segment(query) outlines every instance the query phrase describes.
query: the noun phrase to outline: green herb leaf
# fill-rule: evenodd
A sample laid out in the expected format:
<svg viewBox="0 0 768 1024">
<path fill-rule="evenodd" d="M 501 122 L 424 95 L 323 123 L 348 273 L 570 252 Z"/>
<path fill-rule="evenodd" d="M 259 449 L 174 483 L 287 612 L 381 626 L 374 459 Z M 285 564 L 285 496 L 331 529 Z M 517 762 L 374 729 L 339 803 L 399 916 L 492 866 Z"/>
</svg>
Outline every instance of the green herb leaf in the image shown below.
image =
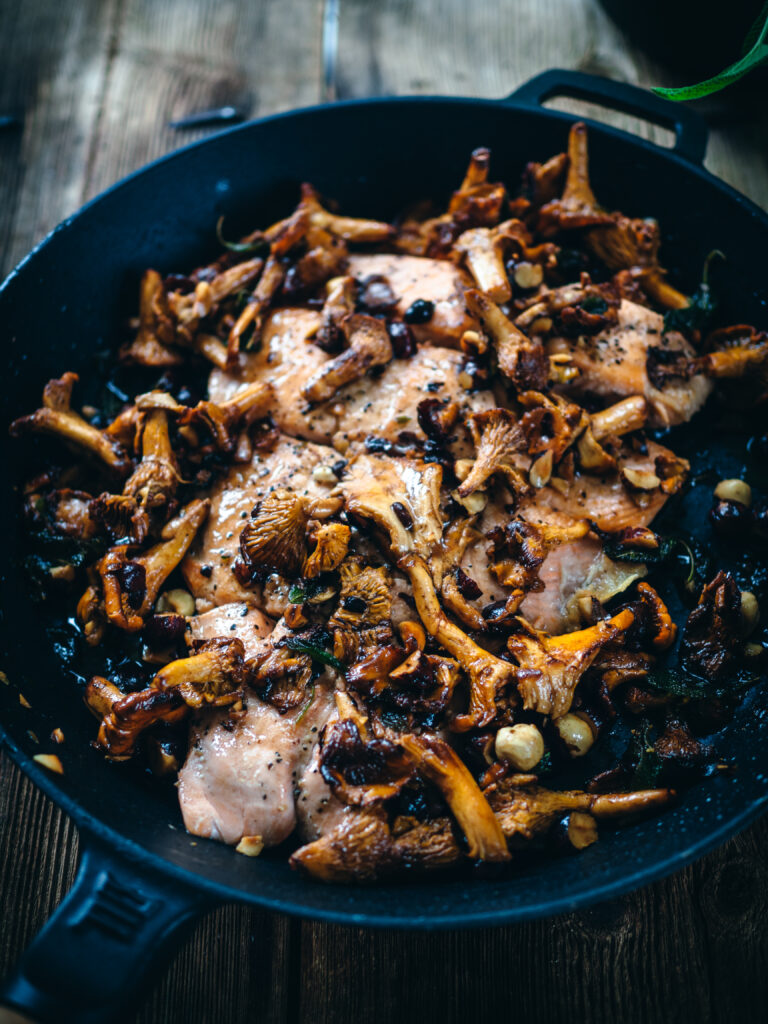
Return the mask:
<svg viewBox="0 0 768 1024">
<path fill-rule="evenodd" d="M 643 563 L 649 565 L 657 565 L 667 563 L 674 553 L 678 545 L 682 545 L 690 554 L 690 549 L 686 543 L 678 538 L 666 537 L 659 537 L 659 548 L 629 547 L 617 541 L 609 541 L 604 544 L 604 552 L 611 560 L 636 564 Z"/>
<path fill-rule="evenodd" d="M 223 236 L 223 230 L 224 215 L 218 219 L 216 227 L 216 237 L 222 247 L 231 252 L 236 253 L 253 255 L 264 252 L 270 247 L 261 233 L 250 242 L 233 242 L 226 240 Z"/>
<path fill-rule="evenodd" d="M 635 790 L 654 788 L 661 774 L 663 765 L 653 746 L 651 738 L 652 724 L 647 720 L 643 720 L 637 730 L 633 731 L 629 752 L 629 758 L 634 766 L 632 778 L 632 785 Z"/>
<path fill-rule="evenodd" d="M 342 674 L 344 670 L 342 664 L 335 656 L 314 644 L 304 640 L 299 637 L 290 637 L 285 642 L 285 646 L 294 651 L 307 654 L 315 661 L 332 667 Z"/>
<path fill-rule="evenodd" d="M 598 315 L 605 313 L 608 307 L 606 301 L 599 296 L 593 295 L 585 298 L 580 304 L 582 309 L 590 313 Z"/>
<path fill-rule="evenodd" d="M 305 593 L 301 586 L 293 584 L 290 589 L 288 595 L 289 602 L 292 604 L 300 604 L 304 602 L 305 598 Z"/>
<path fill-rule="evenodd" d="M 766 3 L 747 35 L 740 59 L 715 76 L 691 86 L 676 88 L 654 87 L 653 92 L 667 99 L 678 101 L 694 100 L 714 93 L 737 81 L 756 68 L 768 62 L 768 45 L 765 40 L 768 35 L 768 3 Z"/>
<path fill-rule="evenodd" d="M 303 719 L 314 700 L 315 696 L 315 686 L 313 681 L 309 686 L 310 695 L 304 706 L 295 720 L 297 724 Z"/>
<path fill-rule="evenodd" d="M 651 671 L 643 680 L 641 684 L 642 688 L 688 701 L 737 696 L 758 682 L 760 678 L 747 671 L 738 671 L 726 681 L 712 682 L 692 675 L 679 669 L 670 669 L 662 668 Z"/>
<path fill-rule="evenodd" d="M 724 254 L 719 250 L 712 250 L 706 258 L 702 274 L 702 281 L 691 297 L 688 306 L 680 309 L 669 309 L 664 317 L 664 331 L 671 331 L 675 330 L 687 333 L 694 331 L 703 331 L 708 325 L 717 308 L 718 301 L 713 292 L 709 282 L 710 268 L 715 259 L 725 260 Z"/>
</svg>

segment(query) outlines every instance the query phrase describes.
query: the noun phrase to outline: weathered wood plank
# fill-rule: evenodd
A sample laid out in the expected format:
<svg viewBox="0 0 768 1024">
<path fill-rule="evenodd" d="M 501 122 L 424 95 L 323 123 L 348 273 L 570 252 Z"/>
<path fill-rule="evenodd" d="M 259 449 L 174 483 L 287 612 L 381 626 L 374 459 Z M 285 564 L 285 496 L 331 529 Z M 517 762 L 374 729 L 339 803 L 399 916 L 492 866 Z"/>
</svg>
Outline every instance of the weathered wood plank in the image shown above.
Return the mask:
<svg viewBox="0 0 768 1024">
<path fill-rule="evenodd" d="M 1 1 L 0 15 L 0 113 L 17 114 L 23 118 L 23 130 L 7 130 L 0 133 L 0 278 L 48 231 L 79 206 L 87 161 L 89 137 L 103 90 L 109 46 L 117 0 L 60 0 L 56 3 Z"/>
<path fill-rule="evenodd" d="M 176 0 L 161 4 L 148 0 L 125 0 L 118 28 L 118 43 L 110 68 L 99 126 L 93 144 L 93 154 L 84 196 L 92 196 L 150 160 L 207 134 L 206 130 L 179 132 L 167 127 L 170 121 L 187 114 L 226 105 L 240 107 L 251 117 L 318 102 L 320 84 L 320 0 L 293 0 L 219 3 Z"/>
</svg>

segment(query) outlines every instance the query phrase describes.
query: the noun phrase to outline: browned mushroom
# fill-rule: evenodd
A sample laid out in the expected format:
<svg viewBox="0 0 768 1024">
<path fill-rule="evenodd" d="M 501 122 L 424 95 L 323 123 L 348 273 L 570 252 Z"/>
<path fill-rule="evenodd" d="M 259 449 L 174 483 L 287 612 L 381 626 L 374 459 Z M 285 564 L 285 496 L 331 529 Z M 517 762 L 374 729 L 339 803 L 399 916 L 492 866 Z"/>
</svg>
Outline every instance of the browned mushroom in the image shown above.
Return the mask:
<svg viewBox="0 0 768 1024">
<path fill-rule="evenodd" d="M 131 461 L 120 443 L 90 424 L 71 408 L 72 391 L 79 375 L 68 371 L 61 378 L 50 380 L 43 390 L 43 406 L 33 413 L 15 420 L 10 427 L 10 436 L 17 437 L 27 433 L 40 433 L 58 437 L 76 450 L 95 458 L 116 475 L 125 476 L 131 470 Z"/>
<path fill-rule="evenodd" d="M 481 611 L 470 603 L 470 598 L 480 596 L 480 590 L 463 572 L 460 565 L 467 547 L 472 543 L 481 539 L 481 535 L 474 527 L 474 519 L 455 519 L 446 529 L 443 542 L 445 574 L 441 585 L 441 597 L 448 611 L 454 615 L 469 629 L 481 632 L 485 630 L 487 625 Z"/>
<path fill-rule="evenodd" d="M 409 576 L 418 613 L 426 629 L 467 672 L 470 682 L 470 709 L 467 715 L 458 716 L 454 723 L 456 728 L 463 729 L 489 722 L 496 714 L 495 695 L 514 680 L 514 668 L 481 648 L 447 617 L 440 605 L 435 588 L 442 583 L 443 569 L 440 547 L 443 525 L 439 507 L 442 469 L 434 464 L 421 465 L 409 460 L 358 457 L 342 482 L 348 511 L 352 516 L 373 522 L 382 533 L 397 564 Z"/>
<path fill-rule="evenodd" d="M 163 529 L 160 542 L 136 558 L 129 557 L 129 546 L 123 545 L 114 546 L 97 564 L 96 569 L 100 578 L 104 614 L 115 626 L 128 631 L 136 631 L 142 628 L 145 618 L 153 607 L 163 583 L 181 561 L 208 514 L 209 500 L 197 500 L 192 502 Z M 94 621 L 96 615 L 93 592 L 90 587 L 78 605 L 78 614 L 84 624 Z"/>
<path fill-rule="evenodd" d="M 335 883 L 369 881 L 403 870 L 420 871 L 441 869 L 457 863 L 461 858 L 461 853 L 449 819 L 443 818 L 422 822 L 409 818 L 397 818 L 390 829 L 382 810 L 366 810 L 346 814 L 340 823 L 319 839 L 300 848 L 290 858 L 291 866 L 308 874 L 316 880 Z"/>
<path fill-rule="evenodd" d="M 317 192 L 309 184 L 303 184 L 300 208 L 306 211 L 312 226 L 325 229 L 337 237 L 349 242 L 369 243 L 386 241 L 394 235 L 394 228 L 387 223 L 361 218 L 341 216 L 331 213 L 321 205 Z"/>
<path fill-rule="evenodd" d="M 349 526 L 339 523 L 323 523 L 317 529 L 314 534 L 315 547 L 305 562 L 302 575 L 306 578 L 313 579 L 322 573 L 335 570 L 343 563 L 348 551 L 351 534 Z"/>
<path fill-rule="evenodd" d="M 139 324 L 138 331 L 133 341 L 123 347 L 120 352 L 120 358 L 125 361 L 138 363 L 145 366 L 166 367 L 177 365 L 183 361 L 183 355 L 171 347 L 175 339 L 175 329 L 173 316 L 161 276 L 157 271 L 150 269 L 143 274 L 140 286 L 139 301 Z"/>
<path fill-rule="evenodd" d="M 372 738 L 365 727 L 349 716 L 327 725 L 321 740 L 319 760 L 322 776 L 339 799 L 350 806 L 369 807 L 395 796 L 413 777 L 414 767 L 410 758 L 404 754 L 397 744 L 388 739 Z"/>
<path fill-rule="evenodd" d="M 340 572 L 341 586 L 338 607 L 329 621 L 329 625 L 357 628 L 376 625 L 390 619 L 392 599 L 391 593 L 392 583 L 391 575 L 385 567 L 374 568 L 366 565 L 359 558 L 349 558 L 341 566 Z"/>
<path fill-rule="evenodd" d="M 506 189 L 502 183 L 489 183 L 490 151 L 484 147 L 473 151 L 464 179 L 459 189 L 453 193 L 447 211 L 439 216 L 426 219 L 414 214 L 406 218 L 399 228 L 397 238 L 398 248 L 416 255 L 439 257 L 447 255 L 455 238 L 464 230 L 474 227 L 491 227 L 499 222 L 506 197 Z"/>
<path fill-rule="evenodd" d="M 321 322 L 314 334 L 309 336 L 318 346 L 329 352 L 337 351 L 343 343 L 344 338 L 341 328 L 342 322 L 350 315 L 354 313 L 357 297 L 357 286 L 355 278 L 351 276 L 334 277 L 326 283 L 326 296 L 321 316 Z"/>
<path fill-rule="evenodd" d="M 721 570 L 703 589 L 697 605 L 689 614 L 682 636 L 681 652 L 685 665 L 695 672 L 709 679 L 721 679 L 733 664 L 743 641 L 742 633 L 741 592 L 734 578 L 730 573 Z"/>
<path fill-rule="evenodd" d="M 537 389 L 545 386 L 548 374 L 548 367 L 541 340 L 529 337 L 511 322 L 492 300 L 476 289 L 466 289 L 465 298 L 468 309 L 481 323 L 483 328 L 492 339 L 501 373 L 517 387 L 524 390 Z"/>
<path fill-rule="evenodd" d="M 241 554 L 247 566 L 264 574 L 276 572 L 289 577 L 299 576 L 306 556 L 306 529 L 310 516 L 310 503 L 307 498 L 285 489 L 279 489 L 267 495 L 255 508 L 240 536 L 240 546 Z"/>
<path fill-rule="evenodd" d="M 501 473 L 517 498 L 521 498 L 530 492 L 530 488 L 520 468 L 520 456 L 526 449 L 526 436 L 515 415 L 504 409 L 493 409 L 470 415 L 468 422 L 476 449 L 476 457 L 469 474 L 458 487 L 459 496 L 466 497 L 483 487 L 488 479 L 496 473 Z"/>
<path fill-rule="evenodd" d="M 190 708 L 230 706 L 241 700 L 244 678 L 243 645 L 239 639 L 217 638 L 200 645 L 192 656 L 170 663 L 157 674 L 147 689 L 126 695 L 106 679 L 95 676 L 88 684 L 85 695 L 86 703 L 102 720 L 96 744 L 113 760 L 123 760 L 134 755 L 137 739 L 146 729 L 160 721 L 175 722 L 186 716 Z"/>
<path fill-rule="evenodd" d="M 635 621 L 635 615 L 629 608 L 625 608 L 609 619 L 603 620 L 586 629 L 553 637 L 537 630 L 521 619 L 520 631 L 509 638 L 508 647 L 518 666 L 516 671 L 517 685 L 526 708 L 557 718 L 567 713 L 571 705 L 577 684 L 603 647 L 620 639 Z"/>
<path fill-rule="evenodd" d="M 341 331 L 347 342 L 348 347 L 333 359 L 323 365 L 310 379 L 301 391 L 309 402 L 316 403 L 325 401 L 334 395 L 337 390 L 345 385 L 361 378 L 366 372 L 374 367 L 386 365 L 393 357 L 392 346 L 384 322 L 364 314 L 352 314 L 341 322 Z"/>
<path fill-rule="evenodd" d="M 556 233 L 557 229 L 570 228 L 581 228 L 610 223 L 610 216 L 600 209 L 590 185 L 589 175 L 587 139 L 587 127 L 582 121 L 571 126 L 568 143 L 568 168 L 564 190 L 560 198 L 551 201 L 541 208 L 539 218 L 539 229 L 544 233 Z"/>
<path fill-rule="evenodd" d="M 552 828 L 567 813 L 573 811 L 587 812 L 597 819 L 607 819 L 651 811 L 667 806 L 675 797 L 674 791 L 669 789 L 643 790 L 630 793 L 598 794 L 575 791 L 550 791 L 539 785 L 536 775 L 515 775 L 488 787 L 484 792 L 507 840 L 530 840 Z"/>
<path fill-rule="evenodd" d="M 472 228 L 462 233 L 455 243 L 454 250 L 459 259 L 464 263 L 472 276 L 478 289 L 495 303 L 505 303 L 512 297 L 512 290 L 505 266 L 504 258 L 511 242 L 520 240 L 520 229 L 525 230 L 520 221 L 508 221 L 493 228 L 483 227 Z"/>
<path fill-rule="evenodd" d="M 407 734 L 399 737 L 398 742 L 409 754 L 419 773 L 437 785 L 466 837 L 470 858 L 493 862 L 505 861 L 509 859 L 506 842 L 498 821 L 466 766 L 446 742 L 436 736 Z"/>
</svg>

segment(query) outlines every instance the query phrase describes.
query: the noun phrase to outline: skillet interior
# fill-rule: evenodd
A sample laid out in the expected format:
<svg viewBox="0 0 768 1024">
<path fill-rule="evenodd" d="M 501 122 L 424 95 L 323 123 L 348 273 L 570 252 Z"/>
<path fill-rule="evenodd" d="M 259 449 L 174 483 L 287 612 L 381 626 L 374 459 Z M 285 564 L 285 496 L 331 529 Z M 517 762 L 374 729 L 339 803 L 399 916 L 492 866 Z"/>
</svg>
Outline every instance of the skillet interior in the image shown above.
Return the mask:
<svg viewBox="0 0 768 1024">
<path fill-rule="evenodd" d="M 281 116 L 230 131 L 171 156 L 120 184 L 63 225 L 17 269 L 0 292 L 0 313 L 6 362 L 5 422 L 37 405 L 43 382 L 67 369 L 93 375 L 97 353 L 114 343 L 119 320 L 134 310 L 140 273 L 150 264 L 162 272 L 194 266 L 217 250 L 213 227 L 219 214 L 228 213 L 228 232 L 273 220 L 294 206 L 298 183 L 306 179 L 341 202 L 344 212 L 389 218 L 415 197 L 445 195 L 461 178 L 469 151 L 482 143 L 493 150 L 492 176 L 514 184 L 527 160 L 546 158 L 565 147 L 568 116 L 486 101 L 402 99 L 349 103 Z M 89 747 L 95 725 L 41 634 L 12 553 L 18 545 L 17 500 L 10 494 L 0 507 L 5 544 L 0 585 L 3 654 L 0 666 L 32 704 L 31 712 L 20 708 L 16 686 L 0 686 L 0 710 L 14 757 L 79 822 L 134 855 L 174 874 L 192 872 L 196 882 L 224 898 L 246 899 L 283 910 L 357 923 L 430 927 L 492 923 L 551 913 L 637 886 L 677 868 L 744 825 L 768 799 L 768 700 L 757 689 L 743 704 L 718 748 L 740 765 L 735 777 L 716 776 L 688 792 L 677 806 L 658 817 L 602 835 L 601 842 L 575 858 L 545 861 L 501 881 L 480 878 L 409 880 L 363 889 L 324 886 L 298 878 L 279 857 L 243 858 L 219 844 L 192 840 L 184 833 L 173 796 L 108 763 Z M 594 189 L 608 207 L 659 218 L 664 234 L 663 261 L 683 288 L 695 287 L 705 255 L 716 245 L 729 255 L 722 275 L 723 317 L 768 326 L 758 275 L 768 237 L 768 216 L 703 172 L 648 145 L 595 124 L 589 136 Z M 29 729 L 44 739 L 56 725 L 65 730 L 64 778 L 50 776 L 28 760 L 39 749 L 26 734 Z M 710 456 L 718 471 L 736 476 L 746 456 L 725 441 Z M 19 480 L 19 450 L 2 430 L 3 462 Z M 712 443 L 700 424 L 688 432 L 694 451 Z"/>
</svg>

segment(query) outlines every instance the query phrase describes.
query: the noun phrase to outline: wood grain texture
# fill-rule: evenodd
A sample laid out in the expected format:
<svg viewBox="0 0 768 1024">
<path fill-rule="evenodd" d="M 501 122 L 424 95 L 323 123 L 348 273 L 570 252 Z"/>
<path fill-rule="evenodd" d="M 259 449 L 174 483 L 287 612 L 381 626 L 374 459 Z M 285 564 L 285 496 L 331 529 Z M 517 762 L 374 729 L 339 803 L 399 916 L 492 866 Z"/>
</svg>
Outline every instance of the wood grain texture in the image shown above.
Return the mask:
<svg viewBox="0 0 768 1024">
<path fill-rule="evenodd" d="M 761 1022 L 768 1019 L 768 825 L 765 819 L 699 863 L 648 889 L 577 914 L 495 930 L 427 936 L 363 931 L 294 921 L 242 907 L 222 907 L 200 923 L 138 1015 L 142 1024 L 225 1022 L 415 1024 L 518 1017 L 543 1022 Z M 224 103 L 241 106 L 254 116 L 321 99 L 321 0 L 0 0 L 0 113 L 24 110 L 24 131 L 0 133 L 0 270 L 5 271 L 51 227 L 86 199 L 144 163 L 205 133 L 178 134 L 167 127 L 172 118 Z M 336 86 L 339 97 L 414 92 L 501 96 L 544 67 L 572 67 L 639 83 L 666 82 L 669 77 L 632 49 L 593 0 L 341 0 Z M 72 883 L 77 853 L 77 832 L 55 807 L 0 756 L 0 975 L 8 968 Z M 758 109 L 741 118 L 716 103 L 707 166 L 760 203 L 768 207 L 768 154 L 765 148 L 766 113 Z M 605 118 L 661 142 L 659 131 L 618 114 Z"/>
</svg>

